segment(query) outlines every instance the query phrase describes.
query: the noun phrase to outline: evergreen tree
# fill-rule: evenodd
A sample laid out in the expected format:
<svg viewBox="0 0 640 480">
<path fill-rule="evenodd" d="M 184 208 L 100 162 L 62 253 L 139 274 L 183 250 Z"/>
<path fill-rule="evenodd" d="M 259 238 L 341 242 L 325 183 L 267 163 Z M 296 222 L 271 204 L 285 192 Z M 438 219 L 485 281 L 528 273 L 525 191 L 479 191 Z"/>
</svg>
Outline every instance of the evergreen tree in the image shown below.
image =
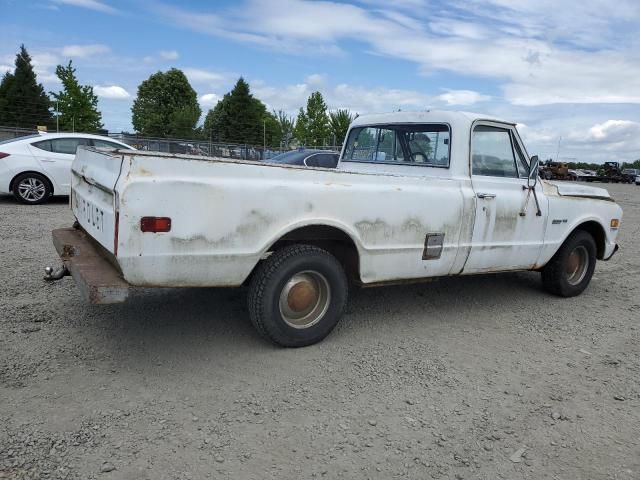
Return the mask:
<svg viewBox="0 0 640 480">
<path fill-rule="evenodd" d="M 19 52 L 16 56 L 14 73 L 7 72 L 0 83 L 0 125 L 28 128 L 34 128 L 38 126 L 51 126 L 52 115 L 49 109 L 50 103 L 42 85 L 37 83 L 36 76 L 31 63 L 31 58 L 25 47 L 21 45 Z"/>
<path fill-rule="evenodd" d="M 308 99 L 307 103 L 306 112 L 301 107 L 296 124 L 296 136 L 300 142 L 308 146 L 321 146 L 325 144 L 329 141 L 330 132 L 329 119 L 327 113 L 327 107 L 320 92 L 317 91 L 312 93 Z"/>
<path fill-rule="evenodd" d="M 265 139 L 268 146 L 278 146 L 280 142 L 280 130 L 277 118 L 266 110 L 265 105 L 251 94 L 249 84 L 241 77 L 230 92 L 226 93 L 213 109 L 209 110 L 205 119 L 204 128 L 205 134 L 215 141 L 254 145 L 262 145 Z"/>
<path fill-rule="evenodd" d="M 56 74 L 62 83 L 63 89 L 58 93 L 50 92 L 55 102 L 57 100 L 57 108 L 60 113 L 59 120 L 59 124 L 60 130 L 66 131 L 89 132 L 94 132 L 102 128 L 101 118 L 101 114 L 98 110 L 98 97 L 94 94 L 92 86 L 79 84 L 75 74 L 76 70 L 72 65 L 70 60 L 67 66 L 58 65 L 56 69 Z"/>
<path fill-rule="evenodd" d="M 181 70 L 173 68 L 166 72 L 157 72 L 141 83 L 138 89 L 137 97 L 132 108 L 132 123 L 136 131 L 143 135 L 159 137 L 181 137 L 191 138 L 197 135 L 196 126 L 201 114 L 196 93 Z"/>
</svg>

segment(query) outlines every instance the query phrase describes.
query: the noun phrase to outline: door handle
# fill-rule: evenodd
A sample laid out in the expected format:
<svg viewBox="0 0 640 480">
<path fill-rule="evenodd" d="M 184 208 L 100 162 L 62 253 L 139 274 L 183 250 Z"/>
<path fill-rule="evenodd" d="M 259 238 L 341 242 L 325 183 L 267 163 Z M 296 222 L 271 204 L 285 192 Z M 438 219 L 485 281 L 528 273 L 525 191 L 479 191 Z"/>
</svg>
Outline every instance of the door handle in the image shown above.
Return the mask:
<svg viewBox="0 0 640 480">
<path fill-rule="evenodd" d="M 477 197 L 483 199 L 494 199 L 496 196 L 496 194 L 488 193 L 477 193 Z"/>
</svg>

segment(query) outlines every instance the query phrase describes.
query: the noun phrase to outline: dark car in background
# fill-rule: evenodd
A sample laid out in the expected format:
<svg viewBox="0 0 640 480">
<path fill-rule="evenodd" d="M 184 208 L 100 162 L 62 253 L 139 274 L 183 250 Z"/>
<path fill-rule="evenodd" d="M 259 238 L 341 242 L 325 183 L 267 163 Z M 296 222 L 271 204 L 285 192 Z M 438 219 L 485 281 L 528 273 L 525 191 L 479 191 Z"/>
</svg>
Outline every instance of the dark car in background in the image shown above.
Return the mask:
<svg viewBox="0 0 640 480">
<path fill-rule="evenodd" d="M 327 150 L 300 149 L 279 154 L 267 160 L 265 162 L 295 165 L 302 165 L 310 167 L 333 168 L 337 167 L 339 156 L 339 152 Z"/>
</svg>

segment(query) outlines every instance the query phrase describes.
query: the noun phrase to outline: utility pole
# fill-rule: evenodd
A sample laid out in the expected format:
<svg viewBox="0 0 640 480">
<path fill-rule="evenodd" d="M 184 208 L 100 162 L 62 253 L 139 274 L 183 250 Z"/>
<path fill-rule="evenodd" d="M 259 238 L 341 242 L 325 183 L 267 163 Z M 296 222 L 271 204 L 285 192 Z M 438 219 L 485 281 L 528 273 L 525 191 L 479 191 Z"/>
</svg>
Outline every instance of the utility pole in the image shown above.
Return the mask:
<svg viewBox="0 0 640 480">
<path fill-rule="evenodd" d="M 265 159 L 266 151 L 266 119 L 263 119 L 263 153 L 262 158 Z"/>
<path fill-rule="evenodd" d="M 75 133 L 75 117 L 73 114 L 72 119 L 72 133 Z"/>
<path fill-rule="evenodd" d="M 557 162 L 559 161 L 559 157 L 560 147 L 562 138 L 560 135 L 558 142 L 557 150 L 556 154 L 556 158 L 555 161 Z"/>
<path fill-rule="evenodd" d="M 56 133 L 59 133 L 59 113 L 60 115 L 59 108 L 59 102 L 60 101 L 56 100 Z"/>
</svg>

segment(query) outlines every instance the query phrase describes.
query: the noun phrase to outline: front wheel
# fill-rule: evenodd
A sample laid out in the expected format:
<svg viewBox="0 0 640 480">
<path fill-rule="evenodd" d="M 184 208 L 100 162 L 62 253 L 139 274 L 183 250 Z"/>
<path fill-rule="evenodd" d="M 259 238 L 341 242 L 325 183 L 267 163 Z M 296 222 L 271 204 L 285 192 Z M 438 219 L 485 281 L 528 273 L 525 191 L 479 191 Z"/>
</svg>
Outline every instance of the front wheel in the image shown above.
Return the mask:
<svg viewBox="0 0 640 480">
<path fill-rule="evenodd" d="M 326 337 L 334 328 L 342 316 L 348 296 L 348 284 L 344 270 L 335 257 L 323 249 L 309 245 L 292 245 L 277 251 L 263 261 L 253 276 L 249 287 L 248 304 L 250 316 L 253 324 L 262 336 L 283 347 L 301 347 L 317 343 Z"/>
<path fill-rule="evenodd" d="M 595 268 L 596 258 L 596 245 L 592 236 L 585 231 L 577 230 L 571 234 L 555 255 L 542 270 L 542 282 L 545 289 L 551 293 L 565 297 L 577 296 L 585 290 L 590 282 Z"/>
</svg>

